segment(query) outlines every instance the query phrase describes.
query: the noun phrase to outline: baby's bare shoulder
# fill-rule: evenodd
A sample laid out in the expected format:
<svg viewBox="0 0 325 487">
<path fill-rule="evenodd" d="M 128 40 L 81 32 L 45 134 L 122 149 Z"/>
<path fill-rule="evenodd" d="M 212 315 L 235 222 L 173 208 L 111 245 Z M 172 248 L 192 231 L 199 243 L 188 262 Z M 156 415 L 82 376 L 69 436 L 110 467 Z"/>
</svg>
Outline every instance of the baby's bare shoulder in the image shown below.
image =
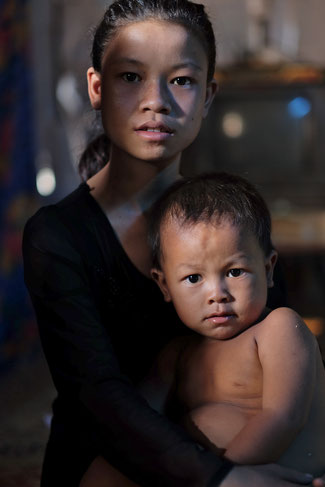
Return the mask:
<svg viewBox="0 0 325 487">
<path fill-rule="evenodd" d="M 301 316 L 296 312 L 292 309 L 288 307 L 280 307 L 273 310 L 269 313 L 267 315 L 260 323 L 264 328 L 272 326 L 272 327 L 283 326 L 283 322 L 288 327 L 292 328 L 292 327 L 296 328 L 296 325 L 300 326 L 304 328 L 308 329 Z"/>
<path fill-rule="evenodd" d="M 272 336 L 272 341 L 283 340 L 298 340 L 306 343 L 313 344 L 315 343 L 315 338 L 303 320 L 301 316 L 292 309 L 287 307 L 281 307 L 271 311 L 256 327 L 256 338 L 260 340 L 265 339 L 270 340 Z"/>
<path fill-rule="evenodd" d="M 303 324 L 303 321 L 299 314 L 297 313 L 292 309 L 288 307 L 280 307 L 273 310 L 271 310 L 263 320 L 264 324 L 270 324 L 274 326 L 284 320 L 286 320 L 290 326 L 290 324 L 295 324 L 298 322 L 302 322 Z"/>
</svg>

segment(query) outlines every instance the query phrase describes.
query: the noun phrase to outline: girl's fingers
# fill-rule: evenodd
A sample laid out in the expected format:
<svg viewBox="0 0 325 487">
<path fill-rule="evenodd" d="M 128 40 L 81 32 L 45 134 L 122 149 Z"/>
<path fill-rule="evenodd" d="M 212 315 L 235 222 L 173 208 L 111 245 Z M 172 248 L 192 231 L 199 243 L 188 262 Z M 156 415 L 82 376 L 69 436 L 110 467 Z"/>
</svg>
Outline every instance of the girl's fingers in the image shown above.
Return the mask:
<svg viewBox="0 0 325 487">
<path fill-rule="evenodd" d="M 272 487 L 276 486 L 287 487 L 297 487 L 303 485 L 317 487 L 323 487 L 323 484 L 318 485 L 312 484 L 313 476 L 274 464 L 268 464 L 270 465 L 246 466 L 235 466 L 222 481 L 220 485 L 223 487 L 262 487 Z"/>
<path fill-rule="evenodd" d="M 313 477 L 311 474 L 305 473 L 275 464 L 270 464 L 266 466 L 271 470 L 273 475 L 277 476 L 281 479 L 293 484 L 297 484 L 306 485 L 311 484 Z M 315 487 L 323 487 L 322 483 L 321 485 Z"/>
<path fill-rule="evenodd" d="M 320 478 L 314 479 L 312 485 L 314 487 L 325 487 L 325 475 L 322 479 Z"/>
</svg>

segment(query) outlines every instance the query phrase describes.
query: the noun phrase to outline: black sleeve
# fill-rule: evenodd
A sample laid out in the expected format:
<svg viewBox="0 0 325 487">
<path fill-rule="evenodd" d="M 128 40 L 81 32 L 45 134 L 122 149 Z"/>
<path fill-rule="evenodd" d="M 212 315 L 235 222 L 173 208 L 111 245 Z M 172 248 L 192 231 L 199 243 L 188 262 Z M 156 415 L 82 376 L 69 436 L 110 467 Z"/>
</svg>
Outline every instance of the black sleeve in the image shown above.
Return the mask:
<svg viewBox="0 0 325 487">
<path fill-rule="evenodd" d="M 56 387 L 63 383 L 67 384 L 90 413 L 100 427 L 98 433 L 104 441 L 102 454 L 110 461 L 111 457 L 105 450 L 105 444 L 113 445 L 118 457 L 123 458 L 129 475 L 143 486 L 194 487 L 217 485 L 230 469 L 232 464 L 203 449 L 188 438 L 184 431 L 150 408 L 131 383 L 121 372 L 108 335 L 100 321 L 99 313 L 94 301 L 85 266 L 68 230 L 55 216 L 55 212 L 47 210 L 45 218 L 32 219 L 25 228 L 23 246 L 25 278 L 36 312 L 43 346 Z"/>
</svg>

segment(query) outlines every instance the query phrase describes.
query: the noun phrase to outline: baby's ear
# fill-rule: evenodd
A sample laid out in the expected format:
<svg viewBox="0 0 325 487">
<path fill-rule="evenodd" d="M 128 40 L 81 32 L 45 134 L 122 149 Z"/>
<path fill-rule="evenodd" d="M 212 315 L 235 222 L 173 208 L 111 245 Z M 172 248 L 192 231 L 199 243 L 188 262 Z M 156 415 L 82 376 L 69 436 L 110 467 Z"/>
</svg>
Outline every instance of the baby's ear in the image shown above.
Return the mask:
<svg viewBox="0 0 325 487">
<path fill-rule="evenodd" d="M 267 284 L 268 288 L 270 288 L 274 286 L 273 275 L 275 266 L 278 258 L 278 254 L 276 250 L 272 250 L 268 257 L 266 259 L 265 264 L 267 280 Z"/>
<path fill-rule="evenodd" d="M 163 294 L 164 298 L 166 302 L 170 302 L 171 300 L 171 296 L 170 296 L 167 284 L 164 273 L 163 271 L 159 269 L 155 268 L 151 269 L 151 275 L 153 279 L 158 285 Z"/>
</svg>

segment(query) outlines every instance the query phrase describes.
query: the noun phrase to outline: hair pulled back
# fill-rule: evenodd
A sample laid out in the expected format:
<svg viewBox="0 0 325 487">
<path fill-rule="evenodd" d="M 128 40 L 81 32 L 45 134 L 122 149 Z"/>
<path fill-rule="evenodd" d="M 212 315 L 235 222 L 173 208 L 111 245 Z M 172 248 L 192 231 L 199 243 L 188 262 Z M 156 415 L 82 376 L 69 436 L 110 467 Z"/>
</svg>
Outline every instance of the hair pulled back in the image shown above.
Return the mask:
<svg viewBox="0 0 325 487">
<path fill-rule="evenodd" d="M 194 3 L 189 0 L 115 0 L 106 11 L 95 31 L 91 55 L 93 68 L 100 73 L 102 69 L 102 61 L 106 48 L 111 40 L 120 28 L 128 24 L 153 19 L 171 22 L 183 26 L 197 37 L 202 44 L 207 55 L 208 63 L 208 81 L 212 80 L 215 71 L 216 49 L 215 38 L 212 26 L 203 5 Z M 92 148 L 92 141 L 82 155 L 79 164 L 79 173 L 84 181 L 100 170 L 106 163 L 108 159 L 109 141 L 107 135 L 103 134 L 95 139 L 95 146 Z"/>
<path fill-rule="evenodd" d="M 149 225 L 149 239 L 154 267 L 160 268 L 161 254 L 161 232 L 164 224 L 170 220 L 175 221 L 180 225 L 192 225 L 203 222 L 217 225 L 225 219 L 236 226 L 250 229 L 257 239 L 266 256 L 270 254 L 273 248 L 271 240 L 271 216 L 265 201 L 253 185 L 243 178 L 227 173 L 210 173 L 191 177 L 183 178 L 177 181 L 160 197 L 151 210 Z"/>
</svg>

